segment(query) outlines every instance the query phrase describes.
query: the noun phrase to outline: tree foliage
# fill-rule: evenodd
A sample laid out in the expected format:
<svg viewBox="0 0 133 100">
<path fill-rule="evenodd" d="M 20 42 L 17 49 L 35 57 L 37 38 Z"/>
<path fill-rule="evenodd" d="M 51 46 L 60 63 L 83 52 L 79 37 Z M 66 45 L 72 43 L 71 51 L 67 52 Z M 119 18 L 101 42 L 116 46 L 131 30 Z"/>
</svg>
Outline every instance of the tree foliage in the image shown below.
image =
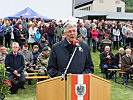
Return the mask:
<svg viewBox="0 0 133 100">
<path fill-rule="evenodd" d="M 126 2 L 126 6 L 125 11 L 128 12 L 133 12 L 133 0 L 122 0 Z"/>
</svg>

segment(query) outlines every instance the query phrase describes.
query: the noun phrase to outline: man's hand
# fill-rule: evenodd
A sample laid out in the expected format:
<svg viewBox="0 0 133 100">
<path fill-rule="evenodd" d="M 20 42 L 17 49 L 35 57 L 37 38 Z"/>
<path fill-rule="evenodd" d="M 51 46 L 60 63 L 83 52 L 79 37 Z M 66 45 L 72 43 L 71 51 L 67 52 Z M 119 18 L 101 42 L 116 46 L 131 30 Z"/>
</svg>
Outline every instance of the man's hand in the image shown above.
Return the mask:
<svg viewBox="0 0 133 100">
<path fill-rule="evenodd" d="M 18 74 L 16 75 L 19 77 L 22 75 Z"/>
<path fill-rule="evenodd" d="M 133 64 L 131 67 L 133 68 Z"/>
<path fill-rule="evenodd" d="M 109 55 L 105 58 L 111 59 L 110 55 Z"/>
<path fill-rule="evenodd" d="M 18 74 L 17 70 L 14 70 L 13 74 L 17 75 Z"/>
<path fill-rule="evenodd" d="M 26 67 L 26 69 L 29 69 L 31 67 Z"/>
<path fill-rule="evenodd" d="M 17 76 L 20 77 L 21 76 L 16 69 L 13 73 Z"/>
</svg>

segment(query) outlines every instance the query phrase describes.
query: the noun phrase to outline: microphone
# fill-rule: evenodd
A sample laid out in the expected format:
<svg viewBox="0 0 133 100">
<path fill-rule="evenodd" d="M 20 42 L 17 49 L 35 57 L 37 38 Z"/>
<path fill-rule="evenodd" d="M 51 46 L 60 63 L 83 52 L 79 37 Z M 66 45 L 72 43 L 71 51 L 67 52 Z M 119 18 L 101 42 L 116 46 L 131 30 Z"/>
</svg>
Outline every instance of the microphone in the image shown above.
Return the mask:
<svg viewBox="0 0 133 100">
<path fill-rule="evenodd" d="M 73 43 L 74 46 L 79 47 L 80 47 L 79 42 L 78 40 L 74 40 Z"/>
<path fill-rule="evenodd" d="M 74 40 L 73 43 L 74 46 L 78 47 L 80 52 L 83 52 L 83 50 L 79 44 L 79 41 L 78 40 Z"/>
</svg>

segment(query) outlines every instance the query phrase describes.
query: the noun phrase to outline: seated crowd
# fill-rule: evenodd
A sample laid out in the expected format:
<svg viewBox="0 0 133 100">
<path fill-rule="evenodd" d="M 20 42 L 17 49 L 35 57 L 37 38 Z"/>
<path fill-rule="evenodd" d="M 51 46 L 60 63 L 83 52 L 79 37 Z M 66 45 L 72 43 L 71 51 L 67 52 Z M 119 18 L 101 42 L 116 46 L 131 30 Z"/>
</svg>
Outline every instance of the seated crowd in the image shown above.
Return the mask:
<svg viewBox="0 0 133 100">
<path fill-rule="evenodd" d="M 41 52 L 38 51 L 39 49 L 38 45 L 34 45 L 33 48 L 32 52 L 28 50 L 28 45 L 26 44 L 23 45 L 23 49 L 21 52 L 21 48 L 17 42 L 13 42 L 12 45 L 12 51 L 9 53 L 6 52 L 6 48 L 5 46 L 1 46 L 0 49 L 0 57 L 3 59 L 0 59 L 0 64 L 5 64 L 6 70 L 10 73 L 6 74 L 9 78 L 9 81 L 11 81 L 12 87 L 10 89 L 11 93 L 13 94 L 17 93 L 18 88 L 25 89 L 24 86 L 23 86 L 26 80 L 25 81 L 25 76 L 28 76 L 28 73 L 32 73 L 36 72 L 33 70 L 37 69 L 38 71 L 38 75 L 47 75 L 47 65 L 50 52 L 50 47 L 46 46 L 43 48 Z M 17 83 L 13 81 L 15 77 L 18 81 Z M 31 80 L 28 80 L 28 84 L 31 85 Z"/>
<path fill-rule="evenodd" d="M 109 46 L 105 46 L 105 47 L 104 51 L 100 54 L 100 63 L 99 67 L 100 67 L 102 73 L 106 75 L 106 79 L 112 79 L 113 74 L 114 76 L 114 71 L 111 72 L 109 76 L 108 73 L 108 69 L 121 69 L 122 71 L 127 73 L 128 74 L 133 74 L 133 58 L 132 51 L 128 46 L 125 53 L 124 52 L 124 48 L 120 47 L 122 48 L 120 48 L 118 53 L 114 55 L 110 50 L 110 47 Z"/>
<path fill-rule="evenodd" d="M 39 21 L 35 16 L 33 20 L 29 19 L 28 20 L 28 21 L 21 16 L 19 20 L 15 19 L 11 20 L 7 19 L 2 22 L 1 18 L 0 21 L 0 59 L 0 64 L 5 64 L 5 66 L 9 74 L 7 75 L 12 84 L 12 86 L 10 89 L 11 93 L 14 94 L 18 92 L 16 91 L 20 88 L 24 89 L 25 77 L 26 76 L 28 76 L 28 73 L 34 73 L 36 69 L 37 71 L 38 69 L 38 75 L 44 75 L 42 76 L 48 75 L 47 70 L 48 61 L 51 48 L 52 49 L 53 44 L 62 40 L 65 38 L 63 30 L 63 23 L 61 19 L 58 24 L 56 23 L 54 19 L 53 19 L 47 26 L 42 17 Z M 89 50 L 91 50 L 91 42 L 92 40 L 93 51 L 95 54 L 96 50 L 100 51 L 100 64 L 99 66 L 101 70 L 105 75 L 106 73 L 106 79 L 111 79 L 114 74 L 114 72 L 110 73 L 110 75 L 108 75 L 108 70 L 109 68 L 113 69 L 117 69 L 119 68 L 128 73 L 133 74 L 133 58 L 132 56 L 130 47 L 133 47 L 132 38 L 133 31 L 131 22 L 127 22 L 122 25 L 118 22 L 113 22 L 101 20 L 102 21 L 93 20 L 93 23 L 91 20 L 87 21 L 85 21 L 82 23 L 78 19 L 77 26 L 77 33 L 78 31 L 77 40 L 82 41 L 88 45 Z M 118 49 L 119 46 L 122 46 L 122 41 L 124 47 L 119 49 L 119 51 L 115 56 L 111 51 L 114 49 Z M 12 48 L 12 50 L 9 54 L 6 50 L 10 50 L 8 49 Z M 13 81 L 15 77 L 18 80 L 17 83 Z M 31 80 L 28 80 L 28 84 L 31 84 Z M 5 46 L 2 45 L 5 40 Z M 124 49 L 127 51 L 124 54 Z M 11 41 L 13 41 L 12 46 L 11 45 Z M 131 46 L 127 48 L 126 50 L 126 48 L 126 46 Z M 113 47 L 112 49 L 112 45 L 113 43 Z"/>
</svg>

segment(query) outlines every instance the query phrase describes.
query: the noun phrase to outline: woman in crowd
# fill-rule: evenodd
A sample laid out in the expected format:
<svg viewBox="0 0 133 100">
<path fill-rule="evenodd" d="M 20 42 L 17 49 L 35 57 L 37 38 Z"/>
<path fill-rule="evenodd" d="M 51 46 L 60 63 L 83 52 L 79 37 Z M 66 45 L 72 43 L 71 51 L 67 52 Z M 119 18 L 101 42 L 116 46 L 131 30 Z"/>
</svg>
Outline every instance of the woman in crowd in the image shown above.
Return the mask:
<svg viewBox="0 0 133 100">
<path fill-rule="evenodd" d="M 93 48 L 93 52 L 96 52 L 96 45 L 98 41 L 98 33 L 95 26 L 94 28 L 93 26 L 92 32 L 91 30 L 92 40 Z"/>
<path fill-rule="evenodd" d="M 31 44 L 32 47 L 32 49 L 35 43 L 34 36 L 36 32 L 37 28 L 36 28 L 34 23 L 32 23 L 30 28 L 29 29 L 29 37 L 28 41 L 29 49 Z"/>
<path fill-rule="evenodd" d="M 130 24 L 129 26 L 126 33 L 126 46 L 130 46 L 131 48 L 130 44 L 131 40 L 130 37 L 130 33 L 132 30 L 132 26 Z"/>
<path fill-rule="evenodd" d="M 115 25 L 115 28 L 113 30 L 113 38 L 114 44 L 113 42 L 114 46 L 114 50 L 116 48 L 118 51 L 118 43 L 120 39 L 120 30 L 119 30 L 117 25 Z"/>
<path fill-rule="evenodd" d="M 99 42 L 97 44 L 97 50 L 98 48 L 101 40 L 102 41 L 104 38 L 104 34 L 105 34 L 103 29 L 102 26 L 99 26 L 98 33 Z"/>
</svg>

